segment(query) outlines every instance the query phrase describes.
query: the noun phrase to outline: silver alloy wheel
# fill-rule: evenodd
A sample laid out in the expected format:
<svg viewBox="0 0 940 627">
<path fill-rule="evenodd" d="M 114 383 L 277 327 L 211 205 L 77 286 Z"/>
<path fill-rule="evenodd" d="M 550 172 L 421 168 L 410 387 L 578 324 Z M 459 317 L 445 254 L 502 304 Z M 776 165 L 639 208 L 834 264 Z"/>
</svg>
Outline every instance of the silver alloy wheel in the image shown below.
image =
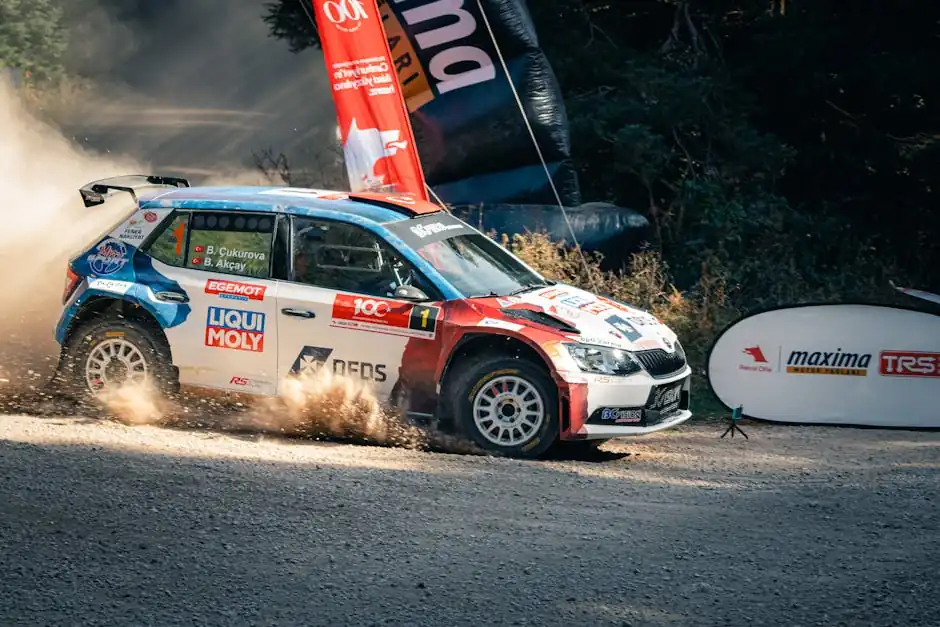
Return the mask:
<svg viewBox="0 0 940 627">
<path fill-rule="evenodd" d="M 107 339 L 95 346 L 90 353 L 85 364 L 85 381 L 92 393 L 96 394 L 110 387 L 129 382 L 142 382 L 148 376 L 148 365 L 140 349 L 134 344 L 123 338 Z"/>
<path fill-rule="evenodd" d="M 500 446 L 519 446 L 532 439 L 542 426 L 546 418 L 544 403 L 541 395 L 533 385 L 524 379 L 516 376 L 501 376 L 489 382 L 475 395 L 473 402 L 473 417 L 477 430 L 489 441 Z"/>
</svg>

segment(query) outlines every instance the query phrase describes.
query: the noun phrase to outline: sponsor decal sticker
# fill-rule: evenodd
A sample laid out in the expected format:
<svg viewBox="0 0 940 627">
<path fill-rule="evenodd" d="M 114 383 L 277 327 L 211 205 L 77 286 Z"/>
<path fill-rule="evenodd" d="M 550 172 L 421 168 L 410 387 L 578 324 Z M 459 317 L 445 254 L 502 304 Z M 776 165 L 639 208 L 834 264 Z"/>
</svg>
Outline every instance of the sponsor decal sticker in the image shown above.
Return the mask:
<svg viewBox="0 0 940 627">
<path fill-rule="evenodd" d="M 598 296 L 598 300 L 614 308 L 627 313 L 635 313 L 637 311 L 627 306 L 602 296 Z"/>
<path fill-rule="evenodd" d="M 134 225 L 137 221 L 132 221 L 122 229 L 117 235 L 117 237 L 130 243 L 136 244 L 142 242 L 145 238 L 145 233 L 143 229 Z"/>
<path fill-rule="evenodd" d="M 336 327 L 381 332 L 389 334 L 429 339 L 435 339 L 442 310 L 438 307 L 406 303 L 377 298 L 366 298 L 342 294 L 338 294 L 334 300 L 332 312 L 331 326 Z"/>
<path fill-rule="evenodd" d="M 535 295 L 550 300 L 554 300 L 562 296 L 569 294 L 569 292 L 562 288 L 550 288 Z"/>
<path fill-rule="evenodd" d="M 567 320 L 572 321 L 579 319 L 582 316 L 579 310 L 563 305 L 551 304 L 548 309 L 548 313 L 550 313 Z"/>
<path fill-rule="evenodd" d="M 249 378 L 238 376 L 233 376 L 230 380 L 229 384 L 250 389 L 259 389 L 261 386 L 269 383 L 266 381 L 261 381 Z"/>
<path fill-rule="evenodd" d="M 219 296 L 219 298 L 243 301 L 263 301 L 265 296 L 266 286 L 246 283 L 223 280 L 209 279 L 206 284 L 205 289 L 206 294 Z"/>
<path fill-rule="evenodd" d="M 152 211 L 147 211 L 143 213 L 144 220 L 149 223 L 153 223 L 157 221 L 158 217 L 158 214 Z"/>
<path fill-rule="evenodd" d="M 443 232 L 451 230 L 458 230 L 463 228 L 463 225 L 459 224 L 454 224 L 446 225 L 439 222 L 426 224 L 414 226 L 410 228 L 411 232 L 415 234 L 418 238 L 423 238 Z"/>
<path fill-rule="evenodd" d="M 898 351 L 890 350 L 881 352 L 879 356 L 879 374 L 883 376 L 898 377 L 933 378 L 940 378 L 940 353 L 909 351 Z"/>
<path fill-rule="evenodd" d="M 580 339 L 580 342 L 584 344 L 595 345 L 614 348 L 620 348 L 620 344 L 609 339 L 593 336 L 585 336 Z"/>
<path fill-rule="evenodd" d="M 524 327 L 521 325 L 497 319 L 489 318 L 483 318 L 478 325 L 482 327 L 498 328 L 513 331 L 518 331 Z"/>
<path fill-rule="evenodd" d="M 594 301 L 580 307 L 581 310 L 589 314 L 595 315 L 599 315 L 611 309 L 611 307 L 604 303 L 600 301 Z"/>
<path fill-rule="evenodd" d="M 841 347 L 833 351 L 822 351 L 798 350 L 790 351 L 786 364 L 786 373 L 791 374 L 851 376 L 867 376 L 872 358 L 872 354 L 843 351 Z"/>
<path fill-rule="evenodd" d="M 95 275 L 102 276 L 108 276 L 116 273 L 122 269 L 126 264 L 128 260 L 127 256 L 128 250 L 126 245 L 122 242 L 116 239 L 108 238 L 97 246 L 94 253 L 90 254 L 87 259 L 91 270 Z"/>
<path fill-rule="evenodd" d="M 593 299 L 577 294 L 572 294 L 560 301 L 560 302 L 565 305 L 576 308 L 580 308 L 593 302 Z"/>
<path fill-rule="evenodd" d="M 205 346 L 253 352 L 264 352 L 264 336 L 265 314 L 260 312 L 248 311 L 218 307 L 209 307 L 206 326 Z"/>
<path fill-rule="evenodd" d="M 747 355 L 739 365 L 739 370 L 758 372 L 766 372 L 770 373 L 775 371 L 775 370 L 765 355 L 762 348 L 758 345 L 743 348 L 742 353 Z"/>
<path fill-rule="evenodd" d="M 624 318 L 618 315 L 614 315 L 605 319 L 605 321 L 621 333 L 629 342 L 634 342 L 641 338 L 642 334 L 636 329 L 634 325 Z"/>
<path fill-rule="evenodd" d="M 329 359 L 333 352 L 333 348 L 304 346 L 294 362 L 290 371 L 292 375 L 311 374 L 318 372 L 329 362 L 333 373 L 342 376 L 357 377 L 367 381 L 383 382 L 387 380 L 387 364 L 375 364 L 366 362 L 335 359 Z"/>
<path fill-rule="evenodd" d="M 106 279 L 96 279 L 98 278 L 89 280 L 88 288 L 98 290 L 115 293 L 123 295 L 127 293 L 132 288 L 134 284 L 130 282 Z"/>
<path fill-rule="evenodd" d="M 643 416 L 643 410 L 635 408 L 604 408 L 601 414 L 600 418 L 605 421 L 611 421 L 618 424 L 623 424 L 638 423 L 642 422 Z"/>
</svg>

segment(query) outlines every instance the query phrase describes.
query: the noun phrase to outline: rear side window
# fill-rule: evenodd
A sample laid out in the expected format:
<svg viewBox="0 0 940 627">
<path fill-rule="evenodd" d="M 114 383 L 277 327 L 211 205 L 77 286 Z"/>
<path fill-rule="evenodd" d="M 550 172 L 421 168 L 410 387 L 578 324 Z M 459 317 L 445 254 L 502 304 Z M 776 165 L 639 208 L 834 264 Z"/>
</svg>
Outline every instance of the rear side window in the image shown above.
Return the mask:
<svg viewBox="0 0 940 627">
<path fill-rule="evenodd" d="M 269 278 L 271 273 L 272 248 L 276 218 L 272 215 L 249 214 L 240 212 L 201 212 L 183 212 L 175 214 L 161 233 L 154 239 L 147 252 L 157 260 L 172 266 L 256 278 Z"/>
<path fill-rule="evenodd" d="M 187 250 L 186 267 L 214 272 L 257 278 L 266 278 L 270 276 L 275 216 L 227 212 L 195 212 L 191 217 Z"/>
</svg>

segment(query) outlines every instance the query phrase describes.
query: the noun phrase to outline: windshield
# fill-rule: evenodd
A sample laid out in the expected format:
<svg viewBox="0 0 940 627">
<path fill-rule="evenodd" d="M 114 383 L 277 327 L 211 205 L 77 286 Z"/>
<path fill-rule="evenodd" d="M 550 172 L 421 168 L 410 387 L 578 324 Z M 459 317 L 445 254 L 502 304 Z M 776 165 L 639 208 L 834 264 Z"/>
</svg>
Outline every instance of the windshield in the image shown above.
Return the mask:
<svg viewBox="0 0 940 627">
<path fill-rule="evenodd" d="M 478 233 L 461 235 L 427 244 L 416 249 L 418 254 L 429 263 L 466 297 L 503 296 L 521 292 L 531 288 L 549 285 L 546 281 L 525 267 L 522 263 L 491 239 Z"/>
<path fill-rule="evenodd" d="M 480 233 L 461 220 L 448 213 L 441 212 L 416 218 L 389 223 L 384 225 L 433 267 L 466 298 L 494 296 L 506 296 L 552 284 L 529 269 L 518 259 L 490 238 Z"/>
</svg>

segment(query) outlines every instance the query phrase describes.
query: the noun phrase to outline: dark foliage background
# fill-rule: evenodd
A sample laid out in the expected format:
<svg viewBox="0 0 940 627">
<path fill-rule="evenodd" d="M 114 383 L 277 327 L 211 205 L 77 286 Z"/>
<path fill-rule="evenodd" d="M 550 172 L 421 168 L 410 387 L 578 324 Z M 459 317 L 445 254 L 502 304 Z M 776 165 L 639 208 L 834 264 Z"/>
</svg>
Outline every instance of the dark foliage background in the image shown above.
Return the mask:
<svg viewBox="0 0 940 627">
<path fill-rule="evenodd" d="M 890 298 L 889 280 L 940 292 L 940 216 L 933 198 L 940 183 L 940 83 L 935 74 L 940 51 L 940 3 L 861 0 L 532 0 L 529 9 L 565 96 L 575 159 L 584 199 L 640 209 L 653 223 L 651 248 L 666 262 L 669 280 L 693 298 L 718 280 L 735 311 L 791 301 Z M 173 50 L 166 28 L 153 28 L 184 7 L 179 0 L 157 3 L 141 0 L 0 0 L 0 66 L 24 68 L 38 81 L 71 73 L 79 61 L 105 75 L 129 56 L 114 53 L 116 48 Z M 299 53 L 319 45 L 304 4 L 297 0 L 258 0 L 256 25 L 287 49 Z M 199 25 L 216 55 L 225 54 L 226 37 L 213 41 L 210 29 L 220 18 L 207 15 Z M 330 134 L 335 120 L 325 105 L 319 105 Z M 194 76 L 212 78 L 189 54 Z M 158 72 L 150 66 L 147 81 L 156 80 Z M 100 53 L 107 37 L 108 55 Z"/>
<path fill-rule="evenodd" d="M 816 0 L 543 0 L 528 3 L 544 48 L 561 83 L 572 128 L 573 147 L 584 197 L 642 209 L 654 224 L 654 248 L 661 252 L 678 287 L 694 291 L 705 274 L 725 278 L 736 305 L 747 308 L 794 300 L 887 297 L 889 279 L 940 290 L 940 218 L 932 199 L 940 178 L 936 165 L 940 150 L 940 81 L 936 80 L 936 59 L 940 57 L 940 7 L 937 3 Z M 267 2 L 265 19 L 274 34 L 296 51 L 318 46 L 317 36 L 299 1 Z"/>
</svg>

